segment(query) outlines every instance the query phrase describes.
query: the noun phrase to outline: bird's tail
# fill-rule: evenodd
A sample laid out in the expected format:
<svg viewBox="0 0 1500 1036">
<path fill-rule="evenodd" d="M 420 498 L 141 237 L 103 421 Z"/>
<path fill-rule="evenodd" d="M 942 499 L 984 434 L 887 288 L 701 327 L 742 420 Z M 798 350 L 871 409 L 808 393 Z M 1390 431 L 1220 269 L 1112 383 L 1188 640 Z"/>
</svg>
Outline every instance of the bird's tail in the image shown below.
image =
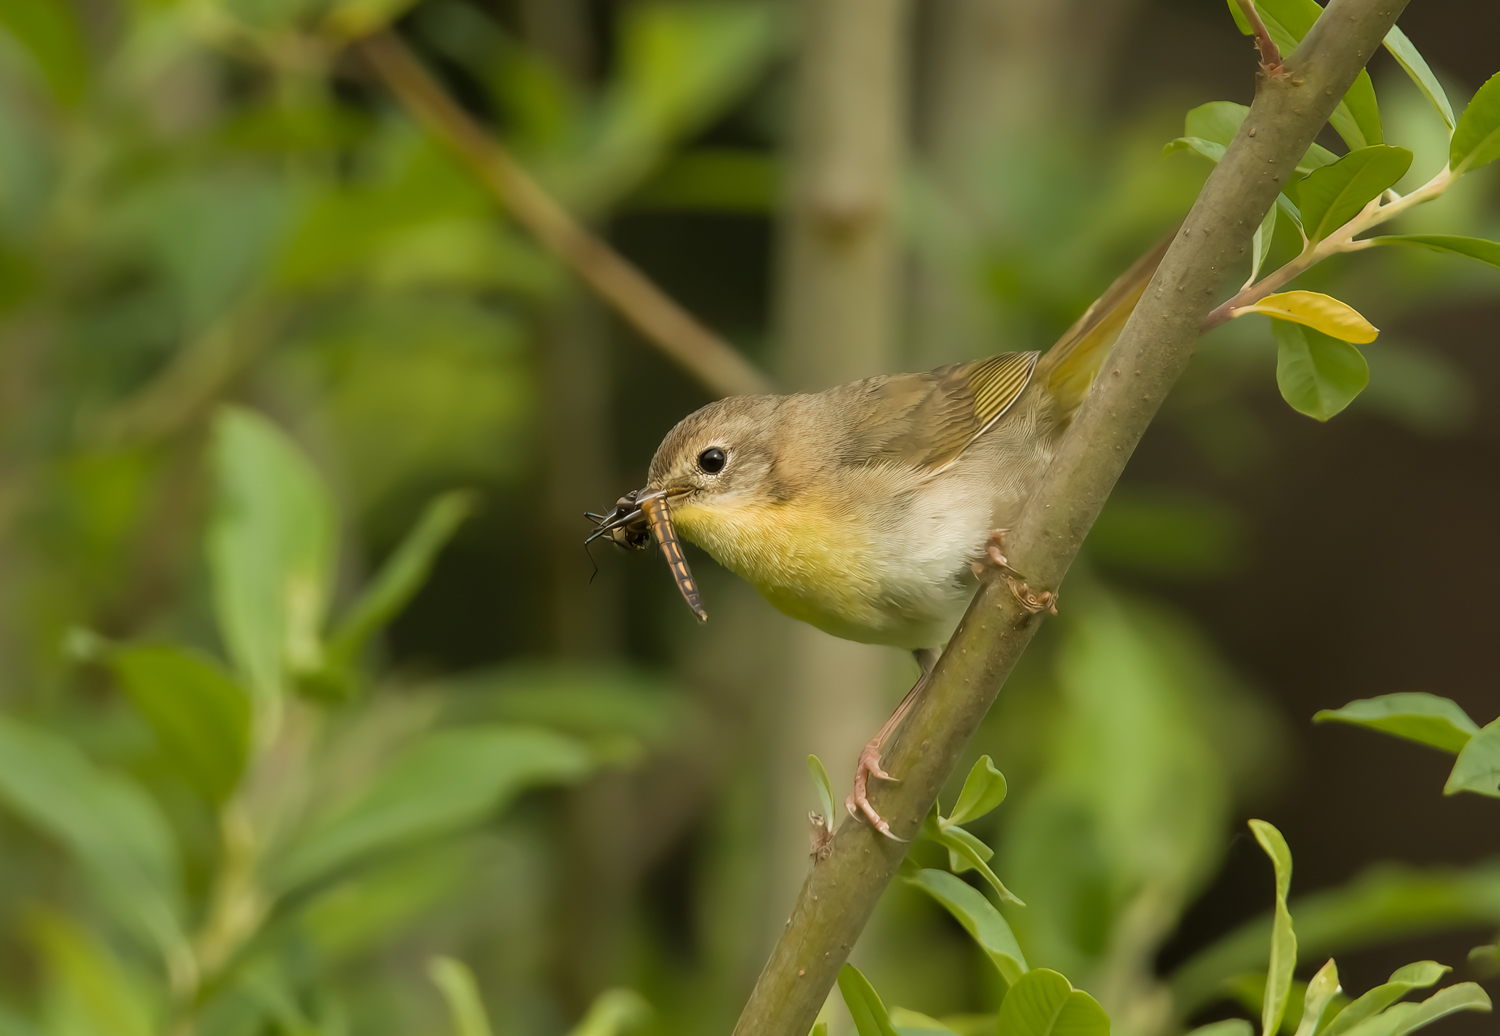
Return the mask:
<svg viewBox="0 0 1500 1036">
<path fill-rule="evenodd" d="M 1177 232 L 1175 228 L 1149 252 L 1140 258 L 1104 292 L 1040 360 L 1033 380 L 1040 383 L 1058 404 L 1058 417 L 1065 423 L 1080 404 L 1106 356 L 1144 292 Z"/>
</svg>

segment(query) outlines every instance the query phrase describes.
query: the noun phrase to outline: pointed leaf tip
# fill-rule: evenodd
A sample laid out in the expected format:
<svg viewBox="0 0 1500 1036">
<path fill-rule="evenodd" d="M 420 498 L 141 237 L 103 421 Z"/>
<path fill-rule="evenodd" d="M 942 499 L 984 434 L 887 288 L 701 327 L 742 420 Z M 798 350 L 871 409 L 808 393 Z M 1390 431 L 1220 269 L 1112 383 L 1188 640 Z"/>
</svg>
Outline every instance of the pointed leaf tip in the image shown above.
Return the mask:
<svg viewBox="0 0 1500 1036">
<path fill-rule="evenodd" d="M 1331 337 L 1347 342 L 1362 344 L 1374 341 L 1380 332 L 1353 307 L 1322 293 L 1303 290 L 1295 290 L 1266 296 L 1255 304 L 1230 310 L 1233 317 L 1256 313 L 1304 325 Z"/>
</svg>

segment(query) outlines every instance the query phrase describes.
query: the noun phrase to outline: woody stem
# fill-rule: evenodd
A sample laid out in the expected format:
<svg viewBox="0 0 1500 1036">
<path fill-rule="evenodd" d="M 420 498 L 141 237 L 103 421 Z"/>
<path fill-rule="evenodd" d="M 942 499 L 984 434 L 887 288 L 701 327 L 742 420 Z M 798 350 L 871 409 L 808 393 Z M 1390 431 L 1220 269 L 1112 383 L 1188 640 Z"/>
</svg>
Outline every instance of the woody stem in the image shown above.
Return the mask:
<svg viewBox="0 0 1500 1036">
<path fill-rule="evenodd" d="M 1009 553 L 1037 587 L 1057 588 L 1135 447 L 1188 361 L 1227 276 L 1249 248 L 1253 233 L 1336 105 L 1406 5 L 1406 0 L 1333 0 L 1285 65 L 1289 75 L 1260 77 L 1254 103 L 1235 140 L 1214 170 L 1117 343 L 1011 537 Z M 902 781 L 878 789 L 877 808 L 900 836 L 912 837 L 1040 622 L 998 579 L 980 591 L 886 754 L 885 763 Z M 833 838 L 826 858 L 816 864 L 736 1026 L 736 1036 L 806 1036 L 857 938 L 907 850 L 858 821 L 846 820 Z"/>
</svg>

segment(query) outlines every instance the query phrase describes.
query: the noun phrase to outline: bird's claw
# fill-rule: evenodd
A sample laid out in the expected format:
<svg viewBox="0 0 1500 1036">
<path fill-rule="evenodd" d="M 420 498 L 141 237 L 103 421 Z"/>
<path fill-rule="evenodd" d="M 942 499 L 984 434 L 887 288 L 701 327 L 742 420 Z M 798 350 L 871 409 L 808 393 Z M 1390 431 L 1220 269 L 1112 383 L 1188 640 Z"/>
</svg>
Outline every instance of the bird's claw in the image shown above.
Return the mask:
<svg viewBox="0 0 1500 1036">
<path fill-rule="evenodd" d="M 1022 575 L 1011 567 L 1004 552 L 1004 536 L 1010 529 L 994 529 L 991 534 L 982 558 L 971 563 L 971 569 L 976 577 L 982 578 L 995 572 L 1003 573 L 1013 578 L 1024 579 Z"/>
<path fill-rule="evenodd" d="M 1025 582 L 1012 578 L 1007 581 L 1012 594 L 1025 610 L 1033 615 L 1044 611 L 1054 616 L 1058 614 L 1057 604 L 1058 596 L 1056 592 L 1047 590 L 1034 591 Z"/>
<path fill-rule="evenodd" d="M 871 776 L 894 782 L 899 781 L 880 766 L 880 743 L 872 740 L 862 751 L 857 765 L 853 790 L 846 800 L 845 807 L 857 819 L 865 819 L 879 832 L 892 840 L 903 843 L 909 841 L 894 834 L 886 820 L 878 813 L 870 802 L 867 793 L 868 780 Z"/>
</svg>

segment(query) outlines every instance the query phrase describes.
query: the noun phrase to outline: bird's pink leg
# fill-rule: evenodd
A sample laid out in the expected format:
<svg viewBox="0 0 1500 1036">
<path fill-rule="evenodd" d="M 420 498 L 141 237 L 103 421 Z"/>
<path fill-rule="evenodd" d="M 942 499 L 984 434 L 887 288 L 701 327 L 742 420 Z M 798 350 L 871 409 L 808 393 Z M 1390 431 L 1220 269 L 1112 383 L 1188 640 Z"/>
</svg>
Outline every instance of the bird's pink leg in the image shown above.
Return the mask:
<svg viewBox="0 0 1500 1036">
<path fill-rule="evenodd" d="M 893 781 L 899 781 L 881 767 L 881 755 L 885 742 L 900 723 L 927 684 L 938 655 L 936 649 L 913 652 L 922 671 L 918 679 L 877 733 L 861 752 L 857 765 L 852 792 L 846 800 L 846 809 L 856 818 L 864 817 L 880 832 L 893 840 L 903 842 L 908 840 L 896 836 L 868 799 L 868 782 L 870 777 Z"/>
</svg>

